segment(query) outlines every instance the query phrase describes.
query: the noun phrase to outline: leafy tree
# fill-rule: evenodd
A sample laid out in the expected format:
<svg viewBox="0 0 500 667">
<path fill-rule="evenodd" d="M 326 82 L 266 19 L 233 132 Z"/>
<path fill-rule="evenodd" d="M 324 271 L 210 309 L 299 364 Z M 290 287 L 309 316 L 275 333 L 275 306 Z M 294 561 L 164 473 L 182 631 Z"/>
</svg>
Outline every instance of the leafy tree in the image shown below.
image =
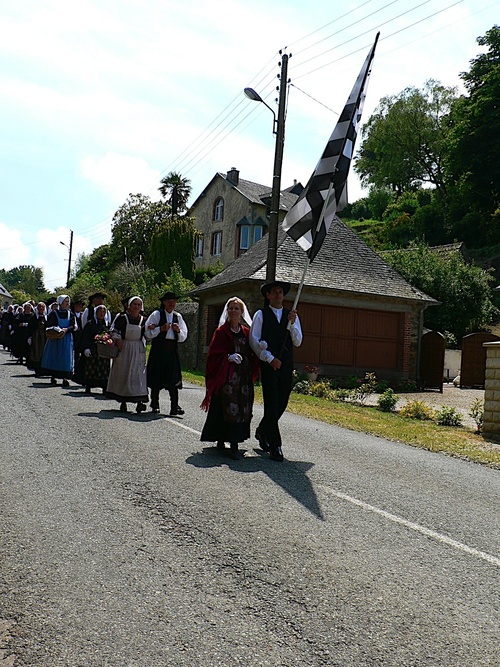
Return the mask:
<svg viewBox="0 0 500 667">
<path fill-rule="evenodd" d="M 184 277 L 181 267 L 177 262 L 173 262 L 169 275 L 165 283 L 162 284 L 162 292 L 167 291 L 172 291 L 179 296 L 181 301 L 191 301 L 191 298 L 186 295 L 197 286 L 192 281 Z"/>
<path fill-rule="evenodd" d="M 422 91 L 414 87 L 405 88 L 399 95 L 382 98 L 378 107 L 363 129 L 363 139 L 358 156 L 355 161 L 355 168 L 365 186 L 371 184 L 379 188 L 388 188 L 399 195 L 404 191 L 414 189 L 424 182 L 432 184 L 436 189 L 444 194 L 446 190 L 443 163 L 448 132 L 448 119 L 451 107 L 457 96 L 454 88 L 448 88 L 431 79 L 426 82 Z"/>
<path fill-rule="evenodd" d="M 175 172 L 171 172 L 160 180 L 161 185 L 159 189 L 160 193 L 167 201 L 170 206 L 173 217 L 187 210 L 187 205 L 191 192 L 190 180 Z"/>
<path fill-rule="evenodd" d="M 130 195 L 127 200 L 117 211 L 113 217 L 111 246 L 109 256 L 111 266 L 116 267 L 122 262 L 143 263 L 147 261 L 150 242 L 153 235 L 170 216 L 171 212 L 169 204 L 162 202 L 152 202 L 150 198 L 141 194 Z"/>
<path fill-rule="evenodd" d="M 428 246 L 421 244 L 412 244 L 409 249 L 401 249 L 390 252 L 382 253 L 385 260 L 390 264 L 411 284 L 439 301 L 441 305 L 429 307 L 424 313 L 424 324 L 428 328 L 453 334 L 459 342 L 464 335 L 478 330 L 490 324 L 498 312 L 492 302 L 490 284 L 493 279 L 490 272 L 473 265 L 467 264 L 457 251 L 445 255 L 434 252 Z"/>
<path fill-rule="evenodd" d="M 44 285 L 43 270 L 42 268 L 29 265 L 21 265 L 9 270 L 0 269 L 0 281 L 13 295 L 13 290 L 18 290 L 28 295 L 30 299 L 35 299 L 39 298 L 41 294 L 45 293 L 46 289 Z"/>
<path fill-rule="evenodd" d="M 486 227 L 483 231 L 485 236 L 495 237 L 489 241 L 497 242 L 499 238 L 495 238 L 496 227 L 489 218 L 499 208 L 500 182 L 500 71 L 500 26 L 494 26 L 483 37 L 479 37 L 477 41 L 480 46 L 487 46 L 488 50 L 470 61 L 470 70 L 461 74 L 469 95 L 463 96 L 454 103 L 451 116 L 452 123 L 449 138 L 449 153 L 447 169 L 456 184 L 463 201 L 468 209 L 486 215 L 485 220 Z"/>
<path fill-rule="evenodd" d="M 155 270 L 160 280 L 165 276 L 169 275 L 174 262 L 178 264 L 183 275 L 190 280 L 193 280 L 195 268 L 194 247 L 196 232 L 193 218 L 173 216 L 170 220 L 166 221 L 156 230 L 151 239 L 148 257 L 150 266 Z"/>
<path fill-rule="evenodd" d="M 110 270 L 112 269 L 110 257 L 111 253 L 111 244 L 105 244 L 96 248 L 89 254 L 81 253 L 83 254 L 78 255 L 75 267 L 75 277 L 85 274 L 97 275 L 100 276 L 103 281 L 107 280 Z"/>
</svg>

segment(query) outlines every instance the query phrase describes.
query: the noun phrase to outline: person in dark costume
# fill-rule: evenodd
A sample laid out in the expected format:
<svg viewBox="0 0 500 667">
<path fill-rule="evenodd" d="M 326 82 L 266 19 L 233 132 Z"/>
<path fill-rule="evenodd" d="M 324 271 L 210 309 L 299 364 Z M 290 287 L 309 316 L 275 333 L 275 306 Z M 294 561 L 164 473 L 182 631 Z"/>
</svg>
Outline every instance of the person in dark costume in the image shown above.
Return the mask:
<svg viewBox="0 0 500 667">
<path fill-rule="evenodd" d="M 106 295 L 102 292 L 97 292 L 89 296 L 89 303 L 87 307 L 83 312 L 81 318 L 81 323 L 83 328 L 85 327 L 88 321 L 93 319 L 94 315 L 94 309 L 99 305 L 103 305 L 106 298 Z M 109 326 L 111 325 L 111 313 L 107 310 L 105 319 L 105 323 Z"/>
<path fill-rule="evenodd" d="M 13 331 L 11 347 L 11 353 L 17 360 L 17 364 L 22 364 L 27 359 L 29 352 L 28 337 L 29 339 L 29 323 L 33 316 L 33 309 L 30 302 L 26 302 L 15 317 L 13 323 Z"/>
<path fill-rule="evenodd" d="M 127 402 L 136 403 L 136 413 L 145 412 L 148 399 L 148 394 L 146 372 L 146 364 L 145 341 L 144 335 L 146 318 L 140 314 L 143 309 L 143 302 L 140 297 L 136 296 L 129 299 L 126 312 L 118 315 L 113 322 L 110 333 L 120 350 L 118 356 L 113 360 L 106 390 L 106 397 L 120 402 L 120 412 L 128 412 Z"/>
<path fill-rule="evenodd" d="M 0 335 L 1 339 L 1 343 L 4 349 L 10 350 L 11 338 L 11 334 L 15 315 L 14 314 L 14 305 L 9 305 L 7 309 L 3 314 L 2 317 Z"/>
<path fill-rule="evenodd" d="M 99 356 L 97 349 L 98 344 L 95 339 L 96 336 L 107 332 L 109 328 L 105 321 L 107 310 L 106 306 L 102 304 L 95 308 L 92 320 L 88 320 L 84 329 L 81 341 L 82 355 L 83 365 L 81 377 L 78 381 L 85 386 L 85 393 L 90 394 L 93 387 L 100 387 L 105 392 L 107 386 L 110 370 L 110 360 Z"/>
<path fill-rule="evenodd" d="M 178 297 L 172 292 L 165 292 L 160 299 L 161 303 L 160 309 L 153 311 L 146 321 L 146 338 L 152 342 L 147 367 L 147 377 L 148 385 L 151 389 L 151 410 L 155 413 L 159 413 L 159 394 L 162 389 L 166 389 L 169 393 L 171 405 L 170 416 L 184 415 L 184 411 L 179 405 L 179 391 L 182 387 L 182 378 L 180 361 L 177 348 L 178 344 L 184 342 L 188 335 L 188 330 L 182 315 L 174 310 Z"/>
<path fill-rule="evenodd" d="M 31 319 L 28 326 L 28 336 L 29 352 L 27 360 L 27 368 L 35 372 L 36 377 L 40 375 L 41 362 L 46 339 L 45 331 L 47 324 L 46 306 L 44 302 L 38 302 L 35 313 Z"/>
<path fill-rule="evenodd" d="M 56 378 L 62 378 L 62 384 L 65 388 L 69 386 L 69 379 L 73 377 L 74 363 L 73 340 L 72 333 L 75 327 L 75 319 L 73 314 L 70 309 L 70 297 L 67 295 L 61 295 L 57 297 L 57 308 L 48 314 L 46 333 L 48 328 L 55 327 L 61 330 L 64 334 L 62 338 L 54 339 L 47 338 L 42 357 L 41 366 L 41 374 L 50 376 L 52 385 L 57 385 Z"/>
<path fill-rule="evenodd" d="M 261 292 L 265 299 L 264 307 L 255 313 L 250 332 L 250 343 L 260 362 L 264 409 L 264 415 L 256 431 L 256 436 L 262 449 L 269 452 L 272 460 L 283 462 L 282 441 L 278 423 L 287 406 L 292 386 L 293 358 L 293 347 L 302 344 L 302 331 L 296 311 L 291 311 L 283 307 L 283 300 L 290 288 L 290 283 L 275 281 L 262 286 Z"/>
<path fill-rule="evenodd" d="M 236 461 L 239 457 L 238 444 L 250 438 L 250 424 L 252 417 L 254 394 L 254 382 L 258 377 L 259 363 L 249 344 L 249 328 L 243 324 L 243 320 L 249 325 L 252 321 L 244 302 L 237 297 L 232 297 L 226 303 L 218 327 L 214 333 L 209 348 L 205 372 L 206 392 L 205 397 L 201 405 L 202 409 L 208 412 L 201 436 L 200 441 L 216 441 L 218 450 L 225 451 L 225 443 L 230 442 L 229 456 Z"/>
</svg>

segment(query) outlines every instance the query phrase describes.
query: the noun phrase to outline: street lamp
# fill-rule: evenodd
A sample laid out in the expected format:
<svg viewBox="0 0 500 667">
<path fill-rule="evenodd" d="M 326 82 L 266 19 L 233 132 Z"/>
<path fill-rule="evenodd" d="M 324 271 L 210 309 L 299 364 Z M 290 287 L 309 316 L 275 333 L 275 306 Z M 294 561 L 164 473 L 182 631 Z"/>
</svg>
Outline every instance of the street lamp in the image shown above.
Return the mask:
<svg viewBox="0 0 500 667">
<path fill-rule="evenodd" d="M 276 136 L 272 186 L 269 219 L 268 244 L 266 271 L 266 283 L 272 283 L 276 278 L 276 263 L 279 210 L 281 187 L 281 176 L 284 146 L 286 95 L 288 58 L 292 55 L 282 54 L 279 94 L 278 113 L 277 117 L 273 110 L 253 88 L 245 88 L 244 93 L 251 100 L 262 103 L 273 113 L 274 120 L 273 125 L 273 132 Z"/>
<path fill-rule="evenodd" d="M 73 232 L 74 231 L 70 230 L 70 244 L 69 246 L 65 243 L 61 241 L 60 240 L 60 244 L 64 246 L 68 249 L 69 253 L 68 261 L 67 278 L 66 287 L 70 286 L 69 285 L 70 278 L 71 262 L 72 253 L 73 237 Z"/>
</svg>

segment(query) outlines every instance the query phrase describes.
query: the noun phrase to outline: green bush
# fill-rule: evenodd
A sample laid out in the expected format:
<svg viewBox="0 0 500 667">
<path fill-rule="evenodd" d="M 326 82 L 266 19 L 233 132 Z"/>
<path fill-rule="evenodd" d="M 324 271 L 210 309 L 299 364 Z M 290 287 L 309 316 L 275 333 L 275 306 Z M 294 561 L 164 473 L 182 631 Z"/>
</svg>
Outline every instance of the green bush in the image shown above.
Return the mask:
<svg viewBox="0 0 500 667">
<path fill-rule="evenodd" d="M 326 398 L 331 400 L 333 398 L 334 394 L 330 386 L 330 383 L 326 381 L 320 381 L 316 382 L 311 382 L 307 384 L 309 384 L 308 391 L 309 395 L 317 397 Z"/>
<path fill-rule="evenodd" d="M 352 390 L 343 388 L 333 389 L 333 396 L 335 400 L 341 401 L 345 401 L 349 400 L 352 394 Z"/>
<path fill-rule="evenodd" d="M 462 416 L 454 407 L 448 406 L 441 406 L 441 408 L 435 411 L 434 415 L 436 423 L 441 426 L 445 426 L 460 427 L 463 425 L 463 420 Z"/>
<path fill-rule="evenodd" d="M 306 395 L 310 393 L 309 390 L 309 382 L 306 380 L 300 380 L 294 384 L 292 391 L 294 391 L 293 392 Z"/>
<path fill-rule="evenodd" d="M 469 415 L 476 423 L 477 432 L 479 433 L 482 431 L 484 414 L 484 402 L 480 399 L 475 399 L 470 408 Z"/>
<path fill-rule="evenodd" d="M 394 411 L 396 405 L 399 397 L 397 396 L 391 388 L 388 388 L 380 395 L 377 401 L 377 405 L 380 410 L 386 412 L 390 412 Z"/>
<path fill-rule="evenodd" d="M 414 400 L 412 401 L 407 401 L 405 405 L 401 408 L 399 412 L 401 416 L 414 419 L 425 420 L 432 420 L 434 416 L 434 412 L 430 406 L 421 401 Z"/>
</svg>

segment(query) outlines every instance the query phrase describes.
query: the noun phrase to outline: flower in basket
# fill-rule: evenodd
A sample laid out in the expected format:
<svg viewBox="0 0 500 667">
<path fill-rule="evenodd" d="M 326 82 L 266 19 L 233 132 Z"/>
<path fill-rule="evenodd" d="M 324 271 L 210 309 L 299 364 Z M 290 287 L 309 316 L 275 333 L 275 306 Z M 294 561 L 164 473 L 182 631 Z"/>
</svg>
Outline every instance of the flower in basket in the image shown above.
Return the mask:
<svg viewBox="0 0 500 667">
<path fill-rule="evenodd" d="M 320 374 L 319 373 L 319 367 L 312 365 L 306 365 L 305 368 L 305 372 L 308 373 L 316 375 Z"/>
<path fill-rule="evenodd" d="M 111 346 L 115 344 L 111 336 L 107 333 L 100 333 L 102 334 L 97 334 L 93 339 L 97 342 L 95 343 L 109 345 Z"/>
</svg>

